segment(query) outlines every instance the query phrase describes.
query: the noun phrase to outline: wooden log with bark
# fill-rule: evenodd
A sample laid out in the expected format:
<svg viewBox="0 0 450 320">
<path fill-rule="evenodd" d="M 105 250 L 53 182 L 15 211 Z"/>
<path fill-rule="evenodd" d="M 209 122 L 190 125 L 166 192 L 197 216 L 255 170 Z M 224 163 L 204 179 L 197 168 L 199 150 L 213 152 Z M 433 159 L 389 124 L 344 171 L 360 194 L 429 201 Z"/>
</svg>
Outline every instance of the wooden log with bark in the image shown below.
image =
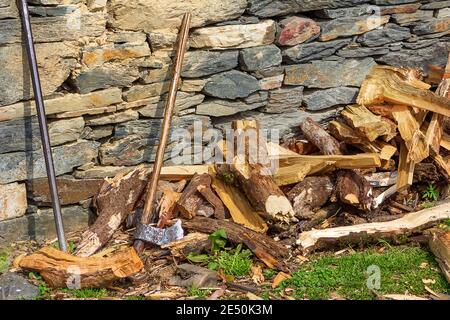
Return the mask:
<svg viewBox="0 0 450 320">
<path fill-rule="evenodd" d="M 357 101 L 361 105 L 377 105 L 385 102 L 394 104 L 405 105 L 437 113 L 449 117 L 450 115 L 450 99 L 438 95 L 429 91 L 429 85 L 413 77 L 409 77 L 406 71 L 398 68 L 383 66 L 375 66 L 363 82 Z"/>
<path fill-rule="evenodd" d="M 144 265 L 134 249 L 128 247 L 120 250 L 107 257 L 80 257 L 74 256 L 51 247 L 45 247 L 32 254 L 22 258 L 17 262 L 20 267 L 24 269 L 38 272 L 50 287 L 57 288 L 63 288 L 68 287 L 73 289 L 99 287 L 106 287 L 116 281 L 130 276 L 140 271 Z"/>
<path fill-rule="evenodd" d="M 450 217 L 450 203 L 447 202 L 431 208 L 408 214 L 402 218 L 397 220 L 386 222 L 362 224 L 358 225 L 308 231 L 301 234 L 297 242 L 304 252 L 310 252 L 316 249 L 327 246 L 332 245 L 336 246 L 340 244 L 359 243 L 369 241 L 377 241 L 380 239 L 393 239 L 399 236 L 404 236 L 418 232 L 439 222 Z"/>
<path fill-rule="evenodd" d="M 288 223 L 296 220 L 294 216 L 294 212 L 291 204 L 274 180 L 266 142 L 260 135 L 257 122 L 247 122 L 242 121 L 233 121 L 233 127 L 236 131 L 236 149 L 238 153 L 234 158 L 230 168 L 232 172 L 236 177 L 237 181 L 255 210 L 264 213 L 267 218 Z"/>
<path fill-rule="evenodd" d="M 371 142 L 365 137 L 357 133 L 354 129 L 347 125 L 339 121 L 330 121 L 328 128 L 330 132 L 337 140 L 356 147 L 361 150 L 365 152 L 372 153 L 379 153 L 382 160 L 389 160 L 396 153 L 397 149 L 396 147 L 383 141 L 375 141 Z"/>
<path fill-rule="evenodd" d="M 121 173 L 112 179 L 106 179 L 94 201 L 98 213 L 98 217 L 94 224 L 82 234 L 82 238 L 80 243 L 76 249 L 75 254 L 82 257 L 87 257 L 92 255 L 102 247 L 110 240 L 114 233 L 125 220 L 130 213 L 134 210 L 138 201 L 142 197 L 148 182 L 147 174 L 144 166 L 140 166 L 128 174 Z"/>
<path fill-rule="evenodd" d="M 313 144 L 310 142 L 306 140 L 288 139 L 288 140 L 284 142 L 281 146 L 286 148 L 298 154 L 303 155 L 307 155 L 312 154 L 320 150 Z"/>
<path fill-rule="evenodd" d="M 340 201 L 358 208 L 365 210 L 371 210 L 373 205 L 373 192 L 372 187 L 362 174 L 355 170 L 341 170 L 338 174 L 336 185 L 336 193 Z"/>
<path fill-rule="evenodd" d="M 291 189 L 287 194 L 288 199 L 293 203 L 294 212 L 296 217 L 300 219 L 311 219 L 315 217 L 315 210 L 321 208 L 329 199 L 335 186 L 329 176 L 314 176 L 306 178 Z"/>
<path fill-rule="evenodd" d="M 190 219 L 196 216 L 197 212 L 204 201 L 205 200 L 209 202 L 214 208 L 214 216 L 218 219 L 225 219 L 225 211 L 221 200 L 215 195 L 211 189 L 211 178 L 209 174 L 203 174 L 201 175 L 195 175 L 186 188 L 177 202 L 176 209 L 181 215 L 183 218 Z"/>
<path fill-rule="evenodd" d="M 439 229 L 435 229 L 431 230 L 429 240 L 429 246 L 436 258 L 444 276 L 450 284 L 450 232 Z"/>
<path fill-rule="evenodd" d="M 335 139 L 327 132 L 317 123 L 313 119 L 308 117 L 299 125 L 303 133 L 307 140 L 314 144 L 324 155 L 338 155 L 342 154 L 339 142 Z"/>
<path fill-rule="evenodd" d="M 270 268 L 286 271 L 287 268 L 284 262 L 289 256 L 289 251 L 281 244 L 269 237 L 260 233 L 255 232 L 245 227 L 230 221 L 222 220 L 218 220 L 201 217 L 197 217 L 191 220 L 187 220 L 183 222 L 183 226 L 185 229 L 210 234 L 221 229 L 225 230 L 228 238 L 232 242 L 237 244 L 242 243 L 246 246 L 260 259 Z"/>
</svg>

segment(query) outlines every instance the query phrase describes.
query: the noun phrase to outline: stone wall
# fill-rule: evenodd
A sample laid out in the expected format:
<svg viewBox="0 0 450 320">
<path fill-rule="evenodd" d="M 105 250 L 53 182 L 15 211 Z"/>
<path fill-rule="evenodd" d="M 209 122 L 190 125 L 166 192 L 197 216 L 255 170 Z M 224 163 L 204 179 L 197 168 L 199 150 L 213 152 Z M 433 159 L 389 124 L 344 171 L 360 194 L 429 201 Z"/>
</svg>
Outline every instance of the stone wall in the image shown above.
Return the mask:
<svg viewBox="0 0 450 320">
<path fill-rule="evenodd" d="M 67 229 L 74 230 L 85 225 L 89 218 L 91 200 L 103 179 L 142 163 L 152 161 L 157 141 L 170 74 L 170 62 L 182 13 L 189 9 L 193 14 L 192 31 L 179 91 L 174 128 L 192 130 L 195 120 L 204 128 L 224 129 L 236 118 L 251 117 L 258 119 L 264 127 L 279 129 L 283 137 L 298 134 L 297 125 L 308 115 L 323 123 L 337 115 L 341 106 L 355 101 L 359 86 L 371 67 L 377 63 L 421 68 L 430 83 L 436 83 L 445 64 L 450 43 L 450 1 L 388 0 L 43 0 L 29 0 L 37 52 L 64 215 Z M 51 236 L 54 232 L 46 175 L 27 64 L 22 39 L 21 26 L 14 0 L 0 0 L 0 244 L 12 241 Z M 169 164 L 172 152 L 179 141 L 172 141 L 166 158 Z M 196 154 L 195 148 L 185 158 L 190 161 Z M 207 144 L 207 137 L 200 137 L 199 144 Z"/>
</svg>

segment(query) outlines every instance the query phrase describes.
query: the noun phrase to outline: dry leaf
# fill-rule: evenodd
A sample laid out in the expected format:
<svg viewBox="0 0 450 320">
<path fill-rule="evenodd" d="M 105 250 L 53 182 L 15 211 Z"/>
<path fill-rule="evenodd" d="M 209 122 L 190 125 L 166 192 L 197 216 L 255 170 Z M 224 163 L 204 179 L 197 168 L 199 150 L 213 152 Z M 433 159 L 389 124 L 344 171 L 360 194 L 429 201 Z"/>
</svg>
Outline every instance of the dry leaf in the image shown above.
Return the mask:
<svg viewBox="0 0 450 320">
<path fill-rule="evenodd" d="M 252 278 L 253 282 L 257 285 L 261 285 L 265 280 L 264 276 L 262 272 L 262 268 L 259 266 L 252 266 L 251 268 L 252 274 Z"/>
<path fill-rule="evenodd" d="M 419 267 L 422 269 L 425 269 L 430 265 L 426 262 L 422 262 L 424 263 L 421 263 Z"/>
<path fill-rule="evenodd" d="M 264 300 L 264 299 L 250 292 L 249 291 L 246 295 L 249 300 Z"/>
<path fill-rule="evenodd" d="M 388 295 L 383 295 L 383 297 L 393 300 L 430 300 L 428 299 L 412 295 L 393 294 L 386 294 Z"/>
<path fill-rule="evenodd" d="M 432 279 L 422 279 L 422 282 L 425 284 L 435 284 L 436 282 L 436 280 Z"/>
<path fill-rule="evenodd" d="M 273 281 L 272 286 L 273 289 L 277 288 L 280 284 L 283 281 L 291 278 L 291 276 L 290 275 L 283 272 L 278 273 L 278 274 Z"/>
</svg>

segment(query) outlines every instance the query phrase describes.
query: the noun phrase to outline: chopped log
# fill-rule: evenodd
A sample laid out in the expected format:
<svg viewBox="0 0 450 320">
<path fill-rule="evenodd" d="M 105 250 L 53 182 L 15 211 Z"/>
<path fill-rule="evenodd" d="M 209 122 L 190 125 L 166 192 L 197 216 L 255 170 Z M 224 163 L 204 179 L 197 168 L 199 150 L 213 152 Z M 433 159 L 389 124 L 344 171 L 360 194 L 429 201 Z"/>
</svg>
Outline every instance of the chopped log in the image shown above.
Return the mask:
<svg viewBox="0 0 450 320">
<path fill-rule="evenodd" d="M 132 275 L 140 271 L 144 265 L 134 249 L 128 247 L 120 250 L 109 257 L 92 257 L 84 258 L 71 255 L 60 251 L 52 247 L 44 247 L 38 251 L 21 259 L 17 262 L 21 268 L 38 272 L 50 287 L 57 288 L 61 288 L 68 287 L 72 289 L 99 287 L 104 287 L 110 285 L 114 282 Z"/>
<path fill-rule="evenodd" d="M 403 140 L 404 140 L 405 144 L 408 149 L 408 153 L 409 159 L 415 163 L 419 163 L 425 159 L 429 156 L 429 149 L 427 144 L 425 135 L 420 131 L 420 125 L 412 113 L 408 106 L 398 105 L 392 106 L 392 113 L 398 125 L 398 129 Z"/>
<path fill-rule="evenodd" d="M 379 239 L 392 239 L 398 236 L 402 236 L 415 233 L 443 220 L 450 218 L 450 203 L 447 202 L 429 209 L 422 210 L 417 212 L 407 214 L 402 218 L 394 221 L 375 223 L 367 223 L 358 225 L 308 231 L 301 234 L 297 242 L 304 252 L 308 252 L 329 245 L 336 245 L 344 243 L 360 243 L 364 241 L 379 241 Z"/>
<path fill-rule="evenodd" d="M 319 149 L 312 143 L 306 140 L 288 139 L 288 140 L 284 142 L 281 146 L 301 155 L 305 155 L 312 154 L 319 151 Z"/>
<path fill-rule="evenodd" d="M 436 155 L 432 155 L 432 159 L 434 160 L 441 172 L 441 174 L 442 172 L 448 181 L 450 177 L 450 162 L 448 158 L 445 158 L 443 157 L 439 154 L 434 154 Z"/>
<path fill-rule="evenodd" d="M 444 230 L 436 228 L 432 230 L 429 240 L 429 246 L 431 250 L 435 256 L 441 269 L 443 274 L 450 284 L 450 232 L 445 232 Z"/>
<path fill-rule="evenodd" d="M 450 116 L 450 99 L 438 95 L 429 91 L 429 87 L 427 84 L 419 85 L 421 82 L 418 80 L 412 81 L 403 73 L 396 68 L 383 66 L 375 66 L 367 77 L 363 83 L 357 100 L 358 104 L 365 105 L 377 105 L 386 102 L 394 104 L 406 105 L 417 108 L 430 111 L 446 116 Z"/>
<path fill-rule="evenodd" d="M 287 194 L 288 199 L 293 203 L 294 212 L 296 217 L 300 219 L 311 219 L 316 216 L 314 210 L 323 207 L 329 199 L 332 193 L 334 186 L 330 178 L 326 176 L 315 176 L 306 178 L 291 189 Z"/>
<path fill-rule="evenodd" d="M 365 152 L 372 153 L 379 153 L 382 160 L 390 160 L 397 150 L 394 146 L 382 141 L 377 141 L 371 142 L 366 138 L 360 135 L 352 128 L 341 122 L 337 121 L 331 121 L 328 128 L 330 132 L 336 139 L 340 141 L 354 146 Z"/>
<path fill-rule="evenodd" d="M 244 154 L 239 154 L 234 158 L 230 168 L 235 175 L 239 184 L 255 210 L 263 212 L 267 218 L 288 223 L 296 220 L 294 217 L 294 212 L 291 204 L 284 194 L 273 179 L 271 170 L 268 166 L 270 162 L 266 143 L 259 134 L 257 122 L 246 122 L 242 121 L 233 121 L 233 127 L 238 133 L 236 138 L 237 144 L 242 143 L 244 150 Z M 252 138 L 257 140 L 251 140 Z"/>
<path fill-rule="evenodd" d="M 329 134 L 317 123 L 312 119 L 308 117 L 301 123 L 300 127 L 303 133 L 307 140 L 314 144 L 318 148 L 319 148 L 324 155 L 338 155 L 342 154 L 339 142 Z"/>
<path fill-rule="evenodd" d="M 389 119 L 394 120 L 393 115 L 392 117 L 391 105 L 369 105 L 371 106 L 366 106 L 368 110 L 375 114 Z"/>
<path fill-rule="evenodd" d="M 402 191 L 412 185 L 413 181 L 414 169 L 415 165 L 414 161 L 410 160 L 408 149 L 403 141 L 401 144 L 400 151 L 398 170 L 398 177 L 396 187 L 397 185 L 397 191 Z"/>
<path fill-rule="evenodd" d="M 209 168 L 209 165 L 184 165 L 182 166 L 168 166 L 162 167 L 160 177 L 161 180 L 177 181 L 186 179 L 190 179 L 196 174 L 200 175 L 208 172 Z M 147 172 L 150 173 L 151 169 Z"/>
<path fill-rule="evenodd" d="M 194 252 L 201 253 L 202 249 L 206 249 L 211 246 L 211 243 L 208 235 L 203 233 L 194 232 L 187 234 L 184 238 L 161 246 L 162 249 L 169 249 L 173 257 L 179 257 L 177 258 L 187 257 L 189 253 Z"/>
<path fill-rule="evenodd" d="M 214 207 L 214 217 L 217 219 L 225 219 L 225 210 L 224 206 L 222 202 L 214 193 L 211 188 L 211 184 L 209 185 L 201 185 L 197 187 L 197 189 L 202 196 Z"/>
<path fill-rule="evenodd" d="M 442 138 L 444 131 L 444 126 L 445 116 L 435 113 L 434 113 L 432 117 L 431 121 L 426 133 L 426 142 L 436 154 L 439 154 L 440 146 Z M 450 54 L 449 56 L 447 66 L 446 65 L 444 76 L 436 92 L 437 95 L 446 98 L 450 99 Z"/>
<path fill-rule="evenodd" d="M 176 192 L 169 188 L 168 188 L 163 191 L 163 195 L 160 201 L 159 207 L 158 209 L 159 213 L 159 217 L 157 227 L 163 229 L 167 225 L 168 221 L 174 218 L 173 214 L 177 203 L 181 197 L 181 193 Z"/>
<path fill-rule="evenodd" d="M 268 226 L 261 217 L 259 213 L 253 209 L 245 196 L 234 186 L 221 180 L 216 176 L 212 176 L 212 186 L 222 201 L 228 209 L 234 222 L 242 225 L 256 232 L 264 233 L 268 230 Z"/>
<path fill-rule="evenodd" d="M 218 230 L 223 229 L 225 230 L 229 240 L 234 243 L 242 243 L 245 245 L 260 259 L 270 268 L 286 271 L 286 267 L 284 263 L 289 254 L 289 252 L 286 247 L 267 236 L 253 231 L 233 222 L 222 220 L 218 220 L 200 217 L 197 217 L 191 220 L 187 220 L 183 222 L 183 226 L 185 229 L 210 234 Z"/>
<path fill-rule="evenodd" d="M 398 177 L 398 172 L 375 172 L 377 173 L 373 173 L 364 175 L 364 177 L 370 185 L 376 188 L 387 187 L 389 187 L 396 184 Z"/>
<path fill-rule="evenodd" d="M 430 182 L 437 181 L 441 178 L 440 177 L 437 171 L 436 165 L 432 163 L 427 163 L 423 162 L 415 165 L 414 172 L 414 181 L 421 182 L 429 183 Z"/>
<path fill-rule="evenodd" d="M 180 198 L 177 202 L 176 209 L 181 215 L 182 217 L 187 219 L 191 219 L 196 216 L 198 210 L 203 202 L 202 194 L 204 198 L 214 206 L 216 218 L 222 219 L 226 217 L 225 216 L 224 208 L 222 204 L 219 199 L 215 196 L 211 190 L 211 177 L 206 173 L 201 175 L 195 175 L 190 182 L 182 194 Z"/>
<path fill-rule="evenodd" d="M 374 114 L 364 106 L 356 105 L 351 105 L 353 106 L 348 106 L 342 111 L 341 115 L 348 125 L 349 125 L 362 135 L 372 142 L 376 140 L 378 137 L 382 137 L 385 141 L 389 141 L 397 135 L 395 123 L 393 126 L 392 121 L 385 118 L 378 116 Z"/>
<path fill-rule="evenodd" d="M 341 204 L 336 203 L 332 203 L 316 211 L 314 216 L 311 220 L 307 221 L 303 221 L 298 224 L 297 224 L 296 228 L 299 232 L 303 232 L 308 231 L 314 228 L 330 217 L 335 216 L 341 209 Z"/>
<path fill-rule="evenodd" d="M 336 185 L 336 193 L 341 202 L 357 207 L 364 210 L 371 210 L 373 202 L 373 191 L 371 186 L 364 177 L 360 173 L 355 170 L 344 170 L 338 173 Z"/>
<path fill-rule="evenodd" d="M 373 153 L 363 153 L 365 154 L 345 155 L 321 155 L 317 156 L 311 155 L 300 155 L 293 157 L 287 157 L 279 159 L 280 168 L 288 167 L 297 164 L 302 164 L 309 163 L 313 165 L 327 164 L 336 168 L 343 169 L 366 169 L 377 168 L 381 166 L 381 160 L 379 154 Z"/>
<path fill-rule="evenodd" d="M 140 166 L 128 174 L 121 173 L 112 179 L 106 179 L 99 192 L 94 202 L 98 213 L 98 217 L 94 224 L 86 231 L 82 235 L 81 243 L 76 247 L 75 255 L 83 257 L 87 257 L 92 255 L 102 247 L 110 240 L 114 233 L 125 220 L 130 213 L 134 210 L 138 201 L 142 197 L 148 182 L 146 171 L 143 166 Z"/>
</svg>

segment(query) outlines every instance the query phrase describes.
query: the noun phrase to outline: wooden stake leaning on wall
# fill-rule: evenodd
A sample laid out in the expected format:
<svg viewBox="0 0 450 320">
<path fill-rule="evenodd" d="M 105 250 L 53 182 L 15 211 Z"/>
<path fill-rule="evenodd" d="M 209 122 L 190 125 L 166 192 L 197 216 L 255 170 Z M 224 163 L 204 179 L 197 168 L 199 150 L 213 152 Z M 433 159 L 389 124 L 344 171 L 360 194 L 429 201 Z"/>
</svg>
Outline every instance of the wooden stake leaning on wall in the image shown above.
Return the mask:
<svg viewBox="0 0 450 320">
<path fill-rule="evenodd" d="M 149 224 L 151 221 L 152 209 L 160 173 L 163 163 L 166 146 L 168 141 L 171 122 L 175 106 L 179 81 L 181 76 L 181 72 L 188 39 L 191 19 L 191 13 L 186 13 L 183 17 L 181 29 L 180 30 L 179 41 L 174 62 L 174 72 L 169 91 L 165 111 L 160 141 L 158 147 L 154 165 L 151 176 L 149 188 L 141 221 L 142 224 Z M 144 248 L 144 242 L 140 240 L 136 240 L 134 246 L 138 253 L 142 252 Z"/>
</svg>

